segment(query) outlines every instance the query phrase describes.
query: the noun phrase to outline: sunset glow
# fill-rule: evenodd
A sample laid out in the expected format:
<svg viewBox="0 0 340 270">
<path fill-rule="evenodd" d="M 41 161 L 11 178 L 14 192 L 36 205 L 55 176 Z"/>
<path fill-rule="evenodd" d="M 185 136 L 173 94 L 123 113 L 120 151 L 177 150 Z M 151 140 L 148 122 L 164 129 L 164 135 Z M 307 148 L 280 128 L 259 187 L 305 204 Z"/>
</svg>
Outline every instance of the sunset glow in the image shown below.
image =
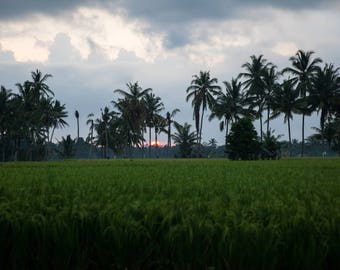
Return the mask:
<svg viewBox="0 0 340 270">
<path fill-rule="evenodd" d="M 154 146 L 162 147 L 160 146 L 165 146 L 165 143 L 164 143 L 160 141 L 159 141 L 155 142 L 157 141 L 153 141 L 151 142 L 151 146 L 152 146 L 156 147 Z"/>
</svg>

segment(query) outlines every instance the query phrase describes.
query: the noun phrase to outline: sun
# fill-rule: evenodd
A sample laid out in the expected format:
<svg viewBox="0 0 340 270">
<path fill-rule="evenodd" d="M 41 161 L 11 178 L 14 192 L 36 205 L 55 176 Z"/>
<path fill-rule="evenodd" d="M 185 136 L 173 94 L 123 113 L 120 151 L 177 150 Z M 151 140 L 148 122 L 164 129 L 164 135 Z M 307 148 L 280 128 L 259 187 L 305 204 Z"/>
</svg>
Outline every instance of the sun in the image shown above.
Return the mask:
<svg viewBox="0 0 340 270">
<path fill-rule="evenodd" d="M 159 141 L 155 142 L 157 141 L 153 141 L 151 142 L 151 146 L 157 147 L 156 146 L 158 147 L 163 146 L 164 146 L 164 143 L 163 143 Z"/>
</svg>

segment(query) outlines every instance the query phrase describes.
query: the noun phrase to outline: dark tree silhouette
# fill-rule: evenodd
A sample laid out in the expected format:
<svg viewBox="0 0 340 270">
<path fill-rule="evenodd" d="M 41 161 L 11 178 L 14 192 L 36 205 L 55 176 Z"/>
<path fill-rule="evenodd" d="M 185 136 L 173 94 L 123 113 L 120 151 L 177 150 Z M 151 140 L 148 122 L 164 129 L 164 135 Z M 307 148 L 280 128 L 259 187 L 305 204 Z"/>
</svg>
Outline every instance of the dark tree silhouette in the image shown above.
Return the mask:
<svg viewBox="0 0 340 270">
<path fill-rule="evenodd" d="M 319 58 L 312 59 L 312 55 L 315 53 L 312 51 L 308 51 L 298 50 L 296 54 L 288 59 L 291 61 L 292 67 L 288 67 L 283 69 L 283 73 L 289 73 L 293 75 L 293 79 L 297 84 L 297 89 L 301 98 L 306 98 L 311 90 L 312 80 L 317 70 L 318 64 L 323 61 Z M 302 118 L 302 133 L 301 156 L 304 157 L 304 146 L 305 128 L 304 130 L 305 122 L 305 116 L 310 114 L 312 112 L 309 107 L 307 102 L 304 108 L 301 108 Z"/>
<path fill-rule="evenodd" d="M 197 142 L 200 146 L 201 143 L 204 112 L 209 108 L 207 107 L 212 108 L 214 101 L 214 95 L 218 95 L 221 86 L 216 85 L 218 81 L 217 78 L 210 78 L 210 71 L 200 71 L 199 75 L 193 75 L 193 81 L 192 79 L 191 84 L 187 89 L 187 94 L 186 101 L 192 100 L 192 105 L 194 109 L 194 116 L 197 135 Z"/>
<path fill-rule="evenodd" d="M 75 115 L 77 122 L 77 140 L 76 141 L 80 140 L 79 139 L 79 113 L 76 109 L 75 114 Z"/>
</svg>

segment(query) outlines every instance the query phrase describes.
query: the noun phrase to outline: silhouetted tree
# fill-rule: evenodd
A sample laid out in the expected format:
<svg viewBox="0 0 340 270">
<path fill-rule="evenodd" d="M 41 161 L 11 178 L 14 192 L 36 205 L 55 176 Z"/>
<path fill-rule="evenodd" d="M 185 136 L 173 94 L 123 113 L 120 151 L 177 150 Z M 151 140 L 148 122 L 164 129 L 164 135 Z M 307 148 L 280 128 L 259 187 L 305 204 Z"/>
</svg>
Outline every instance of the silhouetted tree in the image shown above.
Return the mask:
<svg viewBox="0 0 340 270">
<path fill-rule="evenodd" d="M 253 160 L 258 158 L 260 151 L 260 144 L 257 138 L 257 133 L 254 127 L 250 118 L 243 118 L 233 123 L 229 134 L 227 138 L 228 145 L 227 146 L 229 158 L 233 160 Z"/>
<path fill-rule="evenodd" d="M 294 82 L 298 83 L 297 88 L 299 92 L 300 97 L 304 99 L 308 96 L 310 89 L 311 91 L 312 80 L 316 73 L 319 64 L 323 61 L 319 58 L 312 59 L 312 55 L 315 53 L 312 51 L 308 51 L 298 50 L 296 54 L 288 59 L 291 61 L 292 67 L 288 67 L 283 69 L 283 73 L 289 73 L 293 75 Z M 304 156 L 304 133 L 305 119 L 305 115 L 309 115 L 312 112 L 308 106 L 309 104 L 305 102 L 305 107 L 301 108 L 302 118 L 302 133 L 301 156 Z"/>
<path fill-rule="evenodd" d="M 199 75 L 193 75 L 193 81 L 192 79 L 191 84 L 187 89 L 187 94 L 186 101 L 192 100 L 192 105 L 194 109 L 194 116 L 197 135 L 197 142 L 200 146 L 201 143 L 204 112 L 209 108 L 207 107 L 212 108 L 214 101 L 214 95 L 218 95 L 220 88 L 221 90 L 220 86 L 216 85 L 218 81 L 217 78 L 210 78 L 210 71 L 200 71 Z"/>
</svg>

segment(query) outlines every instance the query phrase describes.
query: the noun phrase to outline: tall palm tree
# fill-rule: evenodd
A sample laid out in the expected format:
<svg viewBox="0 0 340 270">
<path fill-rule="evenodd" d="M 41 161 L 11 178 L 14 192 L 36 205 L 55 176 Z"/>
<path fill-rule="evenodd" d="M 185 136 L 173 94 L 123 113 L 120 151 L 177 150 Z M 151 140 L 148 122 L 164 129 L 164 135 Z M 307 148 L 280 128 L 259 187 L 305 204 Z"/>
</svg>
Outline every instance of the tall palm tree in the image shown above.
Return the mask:
<svg viewBox="0 0 340 270">
<path fill-rule="evenodd" d="M 192 105 L 194 108 L 194 116 L 197 135 L 197 143 L 201 144 L 204 113 L 208 107 L 211 109 L 213 105 L 214 101 L 214 95 L 218 95 L 219 91 L 221 88 L 220 86 L 216 85 L 218 81 L 217 78 L 210 78 L 210 71 L 200 71 L 199 75 L 193 75 L 193 79 L 190 86 L 186 90 L 187 94 L 186 101 L 192 100 Z M 201 109 L 201 115 L 199 114 Z"/>
<path fill-rule="evenodd" d="M 298 99 L 299 95 L 298 91 L 295 87 L 296 83 L 292 80 L 285 80 L 280 87 L 275 89 L 273 97 L 273 109 L 271 119 L 277 118 L 281 113 L 284 114 L 284 123 L 288 122 L 287 123 L 288 127 L 289 145 L 289 153 L 291 156 L 291 135 L 290 120 L 293 119 L 293 113 L 300 113 L 299 108 L 301 108 L 301 99 Z"/>
<path fill-rule="evenodd" d="M 103 157 L 105 158 L 109 158 L 109 153 L 108 155 L 109 147 L 113 149 L 113 142 L 112 137 L 110 133 L 110 128 L 111 130 L 112 126 L 116 119 L 117 113 L 113 111 L 110 111 L 108 107 L 106 106 L 105 105 L 104 109 L 100 109 L 101 113 L 100 118 L 97 118 L 94 122 L 93 127 L 95 130 L 97 134 L 96 139 L 96 144 L 101 146 L 103 150 Z"/>
<path fill-rule="evenodd" d="M 245 78 L 245 81 L 243 82 L 244 86 L 247 91 L 246 97 L 250 106 L 250 109 L 257 107 L 257 111 L 256 115 L 260 120 L 260 137 L 262 142 L 263 129 L 262 120 L 262 114 L 265 104 L 265 90 L 264 75 L 266 70 L 271 63 L 267 63 L 267 60 L 261 55 L 257 56 L 253 55 L 251 57 L 251 61 L 246 63 L 242 65 L 242 68 L 245 68 L 245 72 L 241 73 L 240 76 Z"/>
<path fill-rule="evenodd" d="M 44 141 L 47 142 L 49 141 L 50 133 L 50 129 L 52 126 L 52 119 L 53 99 L 50 97 L 47 98 L 43 97 L 39 100 L 39 106 L 38 108 L 40 116 L 40 121 L 38 122 L 42 123 L 42 129 L 43 128 L 42 132 L 41 132 L 44 138 Z M 39 134 L 41 129 L 41 128 L 39 128 Z"/>
<path fill-rule="evenodd" d="M 0 141 L 2 149 L 2 161 L 4 162 L 6 158 L 5 156 L 6 154 L 7 143 L 6 142 L 6 137 L 8 137 L 9 126 L 10 108 L 10 100 L 12 96 L 11 90 L 7 89 L 3 86 L 1 86 L 0 93 Z"/>
<path fill-rule="evenodd" d="M 274 92 L 279 86 L 278 80 L 280 76 L 276 69 L 276 66 L 272 65 L 270 66 L 264 70 L 263 78 L 265 95 L 264 98 L 265 105 L 267 110 L 267 118 L 266 122 L 267 124 L 266 133 L 267 135 L 269 131 L 270 132 L 269 124 L 270 120 L 270 111 L 272 107 L 273 98 L 273 94 Z"/>
<path fill-rule="evenodd" d="M 40 138 L 40 134 L 42 126 L 41 119 L 42 110 L 41 112 L 42 105 L 40 101 L 44 102 L 40 96 L 35 93 L 31 82 L 26 81 L 22 84 L 18 83 L 16 84 L 19 93 L 14 96 L 16 96 L 15 101 L 17 106 L 14 111 L 16 115 L 22 117 L 17 123 L 16 129 L 20 129 L 15 132 L 16 136 L 15 143 L 15 159 L 16 161 L 19 153 L 21 140 L 23 140 L 29 144 L 28 151 L 28 159 L 32 161 L 32 149 L 34 145 Z"/>
<path fill-rule="evenodd" d="M 164 109 L 164 105 L 161 101 L 161 97 L 157 97 L 152 93 L 148 93 L 144 96 L 144 100 L 146 108 L 146 124 L 149 129 L 149 158 L 151 158 L 151 130 L 153 126 L 155 129 L 155 138 L 157 133 L 156 130 L 158 128 L 156 124 L 157 117 L 158 117 L 160 112 Z"/>
<path fill-rule="evenodd" d="M 89 126 L 90 130 L 89 136 L 90 150 L 89 156 L 92 157 L 93 138 L 94 124 L 94 118 L 93 120 L 94 115 L 95 114 L 92 113 L 88 114 L 86 124 L 87 125 Z"/>
<path fill-rule="evenodd" d="M 332 116 L 335 112 L 335 108 L 336 106 L 335 101 L 339 98 L 340 94 L 339 73 L 339 68 L 335 68 L 332 64 L 325 64 L 324 68 L 318 68 L 315 75 L 309 97 L 312 105 L 319 113 L 321 110 L 320 119 L 320 125 L 321 129 L 323 150 L 324 150 L 324 131 L 326 119 L 328 118 L 328 122 L 330 122 Z"/>
<path fill-rule="evenodd" d="M 171 148 L 171 127 L 173 122 L 174 124 L 174 120 L 173 119 L 175 115 L 179 112 L 180 112 L 180 110 L 176 108 L 170 112 L 168 111 L 166 114 L 167 130 L 166 129 L 167 137 L 167 144 L 168 148 Z"/>
<path fill-rule="evenodd" d="M 166 126 L 166 119 L 160 115 L 158 113 L 154 118 L 155 138 L 156 156 L 157 158 L 158 156 L 158 148 L 159 144 L 158 141 L 158 137 L 157 135 L 163 131 Z"/>
<path fill-rule="evenodd" d="M 210 121 L 215 117 L 222 121 L 220 123 L 220 129 L 222 132 L 225 128 L 225 137 L 226 139 L 229 131 L 229 125 L 230 121 L 233 122 L 238 120 L 241 115 L 245 115 L 247 113 L 244 107 L 245 96 L 242 92 L 242 83 L 237 79 L 232 78 L 231 82 L 225 81 L 223 83 L 225 86 L 225 94 L 222 90 L 219 93 L 212 109 L 212 112 L 209 118 Z"/>
<path fill-rule="evenodd" d="M 112 103 L 118 110 L 122 118 L 125 122 L 129 130 L 128 134 L 130 147 L 134 144 L 138 147 L 140 146 L 140 142 L 144 142 L 143 133 L 144 125 L 146 118 L 147 112 L 144 100 L 144 97 L 152 90 L 151 88 L 143 89 L 139 86 L 138 82 L 132 83 L 127 83 L 128 91 L 124 91 L 120 89 L 117 89 L 113 91 L 123 96 L 116 101 L 112 101 Z"/>
<path fill-rule="evenodd" d="M 283 73 L 289 73 L 293 75 L 293 80 L 298 83 L 297 88 L 299 92 L 300 97 L 305 98 L 309 93 L 311 89 L 312 80 L 316 73 L 318 68 L 318 64 L 322 62 L 321 58 L 311 58 L 314 53 L 313 51 L 308 51 L 298 50 L 294 56 L 290 57 L 290 59 L 292 66 L 287 68 L 283 69 Z M 304 136 L 305 116 L 311 113 L 308 107 L 307 103 L 305 107 L 301 109 L 302 117 L 302 133 L 301 156 L 305 155 L 304 154 Z"/>
<path fill-rule="evenodd" d="M 75 114 L 75 115 L 77 122 L 77 137 L 76 142 L 78 142 L 79 138 L 79 113 L 76 109 Z"/>
<path fill-rule="evenodd" d="M 51 115 L 52 113 L 52 130 L 51 135 L 49 141 L 52 142 L 54 134 L 55 129 L 62 128 L 63 128 L 66 126 L 68 126 L 68 123 L 63 119 L 68 117 L 68 111 L 67 113 L 65 104 L 60 104 L 62 103 L 58 100 L 55 100 L 53 105 Z"/>
<path fill-rule="evenodd" d="M 320 128 L 316 127 L 312 127 L 313 130 L 317 132 L 316 133 L 310 136 L 323 144 L 324 144 L 324 141 L 326 141 L 328 145 L 328 150 L 330 153 L 331 149 L 331 145 L 334 140 L 336 136 L 336 131 L 337 133 L 336 126 L 333 124 L 336 122 L 327 121 L 324 125 L 324 129 L 323 132 Z M 324 148 L 323 146 L 323 150 L 324 152 Z"/>
</svg>

